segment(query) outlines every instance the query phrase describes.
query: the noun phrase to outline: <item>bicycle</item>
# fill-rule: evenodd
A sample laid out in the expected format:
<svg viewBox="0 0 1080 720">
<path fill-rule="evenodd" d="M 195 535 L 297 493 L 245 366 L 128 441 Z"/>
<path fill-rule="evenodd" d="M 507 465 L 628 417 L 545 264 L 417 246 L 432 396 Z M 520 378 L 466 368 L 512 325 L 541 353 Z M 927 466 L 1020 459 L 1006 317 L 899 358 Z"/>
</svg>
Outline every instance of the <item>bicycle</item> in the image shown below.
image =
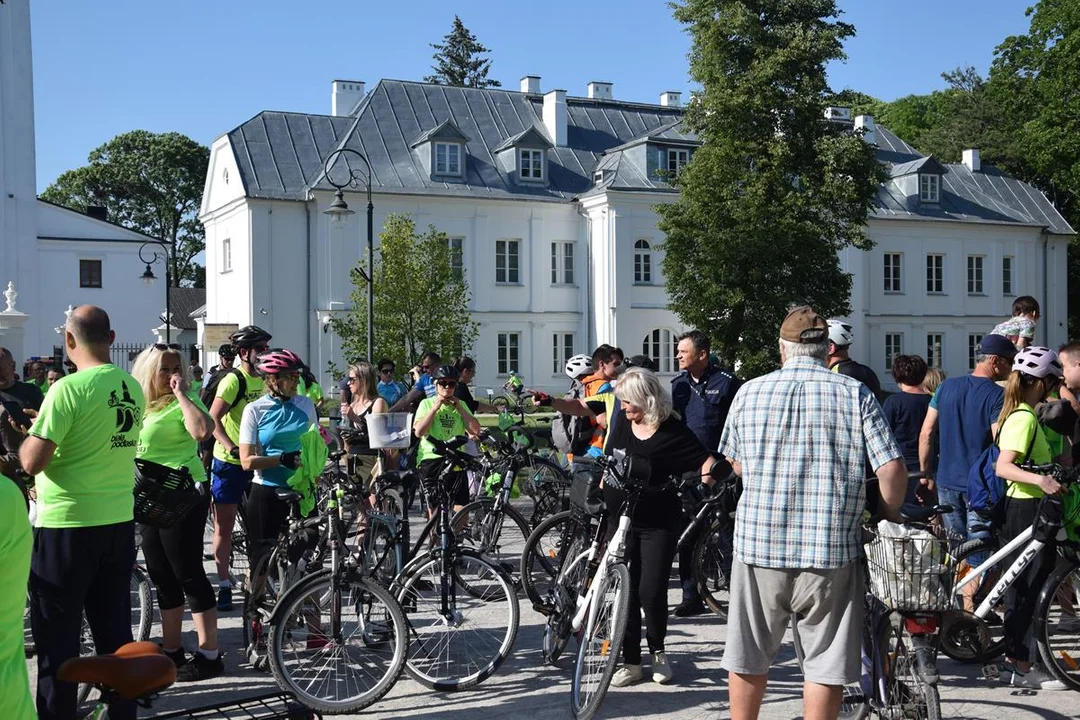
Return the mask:
<svg viewBox="0 0 1080 720">
<path fill-rule="evenodd" d="M 531 395 L 526 393 L 514 393 L 509 391 L 505 394 L 495 395 L 493 390 L 489 388 L 487 392 L 489 403 L 494 406 L 499 414 L 505 413 L 518 418 L 520 423 L 524 423 L 526 415 L 531 415 L 537 412 L 538 406 L 531 401 Z"/>
<path fill-rule="evenodd" d="M 692 573 L 699 596 L 713 613 L 721 617 L 727 617 L 732 562 L 734 555 L 733 546 L 734 514 L 740 493 L 739 479 L 733 475 L 717 483 L 715 494 L 700 503 L 691 521 L 683 531 L 678 541 L 679 551 L 689 542 L 694 541 L 692 557 Z M 696 486 L 701 484 L 695 480 Z"/>
</svg>

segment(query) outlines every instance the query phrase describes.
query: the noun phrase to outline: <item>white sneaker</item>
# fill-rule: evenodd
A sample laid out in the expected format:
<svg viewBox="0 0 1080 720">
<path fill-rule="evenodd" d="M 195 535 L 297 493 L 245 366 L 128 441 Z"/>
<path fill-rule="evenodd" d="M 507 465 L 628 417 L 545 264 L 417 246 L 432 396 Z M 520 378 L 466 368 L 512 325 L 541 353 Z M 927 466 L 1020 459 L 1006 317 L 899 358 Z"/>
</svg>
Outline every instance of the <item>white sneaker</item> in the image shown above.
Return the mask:
<svg viewBox="0 0 1080 720">
<path fill-rule="evenodd" d="M 1054 678 L 1036 664 L 1027 673 L 1023 673 L 1011 665 L 1005 664 L 1002 669 L 1000 676 L 1000 682 L 1014 687 L 1041 690 L 1054 691 L 1067 689 L 1064 683 Z"/>
<path fill-rule="evenodd" d="M 610 684 L 615 687 L 625 687 L 642 681 L 644 677 L 642 667 L 639 663 L 638 665 L 622 665 L 615 671 Z"/>
<path fill-rule="evenodd" d="M 665 684 L 669 682 L 673 679 L 673 672 L 666 656 L 664 652 L 652 653 L 652 678 L 654 682 L 661 684 Z"/>
</svg>

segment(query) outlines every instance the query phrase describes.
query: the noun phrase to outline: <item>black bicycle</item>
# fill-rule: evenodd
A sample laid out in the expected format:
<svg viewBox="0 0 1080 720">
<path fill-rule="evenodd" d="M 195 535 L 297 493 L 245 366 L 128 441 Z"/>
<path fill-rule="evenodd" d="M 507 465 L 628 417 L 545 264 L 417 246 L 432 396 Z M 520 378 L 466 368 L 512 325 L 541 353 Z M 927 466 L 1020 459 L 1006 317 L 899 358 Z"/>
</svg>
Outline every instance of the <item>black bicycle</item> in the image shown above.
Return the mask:
<svg viewBox="0 0 1080 720">
<path fill-rule="evenodd" d="M 699 502 L 693 517 L 679 538 L 678 545 L 680 550 L 689 543 L 693 542 L 692 573 L 699 596 L 715 615 L 726 617 L 728 608 L 731 571 L 733 556 L 734 516 L 741 491 L 741 480 L 733 474 L 727 478 L 718 481 L 713 495 Z M 695 478 L 692 487 L 696 488 L 702 484 Z M 693 491 L 684 485 L 681 492 L 688 493 Z"/>
</svg>

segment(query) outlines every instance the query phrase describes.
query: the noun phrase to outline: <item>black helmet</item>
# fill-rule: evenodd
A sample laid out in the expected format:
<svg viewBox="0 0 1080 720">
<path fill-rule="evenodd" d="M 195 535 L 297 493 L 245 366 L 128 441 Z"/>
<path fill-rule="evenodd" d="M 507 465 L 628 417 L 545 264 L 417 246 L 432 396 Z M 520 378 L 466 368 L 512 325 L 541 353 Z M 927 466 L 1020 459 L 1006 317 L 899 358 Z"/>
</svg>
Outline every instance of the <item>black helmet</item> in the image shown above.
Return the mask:
<svg viewBox="0 0 1080 720">
<path fill-rule="evenodd" d="M 218 356 L 224 358 L 230 359 L 235 357 L 235 350 L 233 346 L 229 343 L 225 343 L 220 345 L 218 349 Z"/>
<path fill-rule="evenodd" d="M 457 368 L 452 365 L 439 365 L 435 371 L 433 377 L 436 381 L 445 379 L 456 380 L 459 378 L 459 372 Z"/>
<path fill-rule="evenodd" d="M 229 338 L 232 345 L 238 348 L 250 348 L 262 344 L 267 344 L 272 338 L 271 334 L 259 327 L 254 325 L 250 325 L 241 328 L 231 334 Z"/>
</svg>

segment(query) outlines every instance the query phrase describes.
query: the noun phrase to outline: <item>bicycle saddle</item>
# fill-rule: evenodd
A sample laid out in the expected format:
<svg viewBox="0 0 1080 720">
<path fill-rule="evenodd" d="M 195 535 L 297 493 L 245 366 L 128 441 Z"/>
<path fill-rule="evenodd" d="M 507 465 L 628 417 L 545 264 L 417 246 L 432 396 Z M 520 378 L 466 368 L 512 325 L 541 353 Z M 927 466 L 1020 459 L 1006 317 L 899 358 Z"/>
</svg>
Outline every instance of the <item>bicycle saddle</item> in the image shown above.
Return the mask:
<svg viewBox="0 0 1080 720">
<path fill-rule="evenodd" d="M 167 657 L 156 643 L 143 641 L 125 644 L 111 654 L 71 658 L 60 666 L 57 677 L 60 681 L 75 683 L 87 683 L 108 688 L 124 700 L 137 700 L 169 687 L 176 680 L 176 665 Z"/>
<path fill-rule="evenodd" d="M 275 492 L 278 499 L 288 502 L 298 502 L 302 499 L 302 495 L 299 493 L 289 489 L 279 488 L 275 488 Z"/>
</svg>

